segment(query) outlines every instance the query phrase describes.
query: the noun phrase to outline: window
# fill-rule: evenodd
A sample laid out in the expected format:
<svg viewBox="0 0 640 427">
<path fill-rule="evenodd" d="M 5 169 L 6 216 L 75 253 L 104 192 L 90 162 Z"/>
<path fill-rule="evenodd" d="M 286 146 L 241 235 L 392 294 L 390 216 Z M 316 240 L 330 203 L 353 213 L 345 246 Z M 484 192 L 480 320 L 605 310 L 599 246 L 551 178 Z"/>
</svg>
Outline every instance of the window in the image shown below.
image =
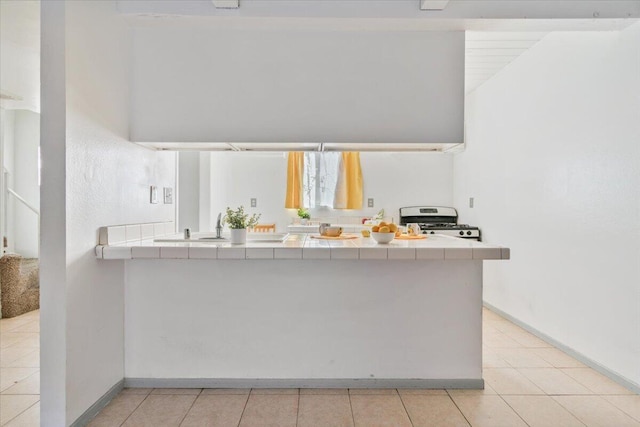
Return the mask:
<svg viewBox="0 0 640 427">
<path fill-rule="evenodd" d="M 362 209 L 363 193 L 363 180 L 359 152 L 326 153 L 322 152 L 305 153 L 301 152 L 289 152 L 287 160 L 287 178 L 285 198 L 285 208 L 294 209 L 303 208 L 330 207 L 336 209 Z"/>
<path fill-rule="evenodd" d="M 328 207 L 333 207 L 337 181 L 339 172 L 341 153 L 333 152 L 306 152 L 304 156 L 303 183 L 303 204 L 305 208 Z"/>
</svg>

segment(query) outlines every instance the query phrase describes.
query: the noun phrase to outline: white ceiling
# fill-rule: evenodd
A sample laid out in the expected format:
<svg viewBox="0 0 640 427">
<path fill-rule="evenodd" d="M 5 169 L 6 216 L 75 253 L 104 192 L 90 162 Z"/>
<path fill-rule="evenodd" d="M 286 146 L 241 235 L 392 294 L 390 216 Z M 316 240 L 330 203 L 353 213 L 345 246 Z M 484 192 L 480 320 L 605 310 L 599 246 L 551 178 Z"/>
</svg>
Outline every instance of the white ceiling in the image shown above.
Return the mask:
<svg viewBox="0 0 640 427">
<path fill-rule="evenodd" d="M 465 93 L 468 94 L 488 80 L 543 38 L 549 32 L 480 32 L 470 31 L 466 33 L 465 56 Z"/>
<path fill-rule="evenodd" d="M 640 2 L 636 0 L 449 0 L 443 10 L 421 10 L 419 0 L 288 0 L 241 0 L 237 9 L 217 9 L 211 0 L 191 0 L 187 1 L 165 0 L 148 0 L 142 1 L 118 0 L 118 8 L 123 14 L 142 15 L 153 17 L 165 15 L 178 16 L 232 17 L 255 18 L 319 18 L 404 19 L 416 19 L 420 21 L 431 21 L 446 20 L 454 24 L 467 20 L 526 20 L 530 21 L 551 20 L 584 20 L 626 18 L 640 18 Z"/>
</svg>

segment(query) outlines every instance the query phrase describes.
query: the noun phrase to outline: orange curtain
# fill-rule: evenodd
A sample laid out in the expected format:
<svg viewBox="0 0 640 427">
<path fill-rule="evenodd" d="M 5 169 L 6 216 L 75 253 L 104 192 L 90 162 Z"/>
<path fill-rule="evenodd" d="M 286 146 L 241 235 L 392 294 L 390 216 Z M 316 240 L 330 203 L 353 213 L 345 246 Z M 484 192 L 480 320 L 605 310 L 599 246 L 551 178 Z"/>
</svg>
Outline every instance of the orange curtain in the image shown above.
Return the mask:
<svg viewBox="0 0 640 427">
<path fill-rule="evenodd" d="M 343 152 L 340 166 L 339 173 L 334 200 L 334 209 L 362 209 L 363 201 L 363 180 L 359 152 Z"/>
<path fill-rule="evenodd" d="M 303 199 L 303 182 L 304 160 L 304 152 L 289 152 L 288 155 L 287 178 L 287 185 L 285 201 L 285 208 L 299 208 L 303 207 L 302 203 Z"/>
</svg>

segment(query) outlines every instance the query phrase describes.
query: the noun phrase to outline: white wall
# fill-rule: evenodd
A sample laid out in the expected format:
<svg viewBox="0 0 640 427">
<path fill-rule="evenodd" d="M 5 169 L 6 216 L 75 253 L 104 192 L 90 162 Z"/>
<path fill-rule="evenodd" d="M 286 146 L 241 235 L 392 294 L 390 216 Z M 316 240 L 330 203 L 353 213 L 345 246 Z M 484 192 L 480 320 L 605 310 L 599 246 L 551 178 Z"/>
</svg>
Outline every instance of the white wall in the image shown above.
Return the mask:
<svg viewBox="0 0 640 427">
<path fill-rule="evenodd" d="M 13 183 L 15 153 L 15 111 L 0 108 L 0 137 L 2 140 L 0 145 L 2 151 L 0 154 L 2 158 L 1 166 L 3 175 L 0 181 L 2 185 L 2 202 L 0 214 L 0 220 L 2 223 L 2 236 L 6 237 L 8 245 L 6 249 L 2 248 L 3 251 L 14 252 L 14 238 L 15 234 L 14 217 L 14 210 L 15 202 L 13 197 L 6 195 L 4 192 L 5 185 L 12 187 Z"/>
<path fill-rule="evenodd" d="M 199 231 L 200 185 L 200 154 L 197 152 L 190 152 L 186 151 L 178 153 L 179 163 L 179 172 L 177 194 L 180 200 L 174 200 L 178 205 L 178 230 L 182 230 L 189 227 L 193 231 Z"/>
<path fill-rule="evenodd" d="M 364 183 L 364 210 L 337 210 L 326 208 L 311 209 L 312 220 L 319 217 L 335 218 L 333 222 L 340 222 L 340 217 L 371 217 L 383 208 L 387 216 L 399 221 L 399 208 L 403 206 L 422 205 L 450 206 L 452 202 L 453 184 L 453 155 L 441 153 L 386 153 L 362 152 L 361 159 Z M 210 201 L 209 208 L 211 224 L 215 225 L 215 218 L 229 206 L 233 208 L 243 205 L 247 211 L 261 213 L 260 222 L 268 223 L 275 222 L 279 231 L 286 231 L 286 227 L 297 217 L 295 209 L 284 209 L 286 185 L 287 158 L 285 153 L 255 153 L 213 152 L 200 154 L 209 159 L 210 169 L 208 181 L 206 171 L 202 172 L 203 179 L 210 183 Z M 250 198 L 257 198 L 258 207 L 254 209 L 250 208 Z M 374 198 L 375 208 L 366 208 L 368 198 Z"/>
<path fill-rule="evenodd" d="M 128 142 L 129 125 L 128 114 L 131 51 L 130 32 L 122 17 L 117 14 L 115 1 L 97 2 L 69 2 L 43 5 L 43 127 L 43 159 L 43 235 L 42 279 L 43 346 L 42 423 L 48 426 L 69 425 L 124 377 L 124 263 L 105 263 L 97 260 L 94 253 L 98 228 L 105 225 L 174 220 L 174 205 L 149 204 L 149 185 L 175 187 L 175 154 L 150 151 Z M 66 44 L 60 33 L 56 39 L 48 32 L 60 27 L 66 30 Z M 62 54 L 66 65 L 66 78 L 55 65 Z M 57 103 L 58 110 L 44 109 L 49 103 Z M 66 112 L 66 120 L 58 115 L 60 107 Z M 60 129 L 61 119 L 66 128 Z"/>
<path fill-rule="evenodd" d="M 7 177 L 8 187 L 12 189 L 34 208 L 39 209 L 38 158 L 40 123 L 40 118 L 39 114 L 26 110 L 8 110 L 2 109 L 2 164 L 8 173 Z M 3 227 L 6 223 L 6 230 L 3 228 L 3 234 L 8 240 L 8 251 L 16 253 L 28 258 L 38 258 L 38 216 L 12 195 L 4 195 L 7 204 L 7 210 L 2 212 Z"/>
<path fill-rule="evenodd" d="M 40 142 L 40 115 L 29 110 L 15 110 L 15 120 L 14 141 L 15 145 L 14 160 L 15 167 L 13 175 L 13 189 L 33 207 L 39 210 L 40 202 L 40 189 L 38 179 L 38 149 Z M 14 251 L 26 258 L 37 258 L 39 241 L 39 216 L 21 203 L 14 200 Z"/>
<path fill-rule="evenodd" d="M 15 142 L 14 144 L 15 128 L 15 110 L 8 110 L 4 108 L 0 110 L 2 114 L 2 127 L 3 149 L 2 153 L 3 159 L 3 167 L 6 168 L 9 173 L 14 174 L 14 150 Z"/>
<path fill-rule="evenodd" d="M 5 92 L 13 96 L 19 97 L 19 100 L 2 100 L 0 103 L 4 105 L 8 108 L 13 108 L 28 109 L 39 112 L 40 108 L 39 95 L 39 77 L 38 73 L 40 64 L 39 52 L 17 44 L 3 37 L 0 43 L 0 88 Z M 12 2 L 2 1 L 0 5 Z M 39 2 L 27 2 L 34 4 Z"/>
<path fill-rule="evenodd" d="M 475 209 L 461 209 L 462 220 L 481 226 L 486 241 L 511 247 L 512 260 L 505 263 L 485 263 L 485 301 L 557 340 L 631 382 L 640 385 L 640 149 L 640 23 L 622 32 L 598 33 L 552 33 L 467 98 L 467 150 L 455 158 L 455 206 L 468 206 L 468 197 L 475 197 Z"/>
<path fill-rule="evenodd" d="M 74 420 L 123 377 L 124 361 L 123 315 L 124 311 L 123 263 L 106 263 L 96 260 L 94 252 L 98 227 L 106 225 L 174 220 L 174 205 L 149 204 L 149 185 L 175 187 L 175 153 L 153 152 L 128 142 L 129 127 L 128 110 L 130 87 L 131 40 L 130 31 L 123 18 L 117 14 L 116 2 L 67 2 L 67 216 L 67 420 Z"/>
<path fill-rule="evenodd" d="M 393 217 L 395 221 L 399 222 L 399 208 L 406 206 L 426 205 L 439 206 L 452 206 L 453 182 L 453 155 L 442 153 L 361 153 L 361 162 L 365 184 L 364 205 L 366 206 L 367 198 L 373 197 L 375 202 L 375 208 L 366 208 L 361 211 L 351 211 L 357 214 L 371 215 L 384 208 L 386 216 Z"/>
<path fill-rule="evenodd" d="M 208 153 L 200 153 L 199 172 L 200 181 L 199 188 L 199 230 L 206 231 L 213 230 L 216 224 L 212 220 L 212 196 L 211 192 L 212 184 L 212 170 L 212 160 Z M 221 187 L 220 183 L 216 182 L 216 188 Z"/>
<path fill-rule="evenodd" d="M 264 29 L 258 21 L 247 29 L 219 29 L 214 21 L 187 20 L 136 28 L 134 38 L 134 78 L 132 112 L 132 140 L 142 142 L 392 142 L 460 143 L 463 137 L 464 32 L 410 31 L 335 31 L 307 29 Z"/>
</svg>

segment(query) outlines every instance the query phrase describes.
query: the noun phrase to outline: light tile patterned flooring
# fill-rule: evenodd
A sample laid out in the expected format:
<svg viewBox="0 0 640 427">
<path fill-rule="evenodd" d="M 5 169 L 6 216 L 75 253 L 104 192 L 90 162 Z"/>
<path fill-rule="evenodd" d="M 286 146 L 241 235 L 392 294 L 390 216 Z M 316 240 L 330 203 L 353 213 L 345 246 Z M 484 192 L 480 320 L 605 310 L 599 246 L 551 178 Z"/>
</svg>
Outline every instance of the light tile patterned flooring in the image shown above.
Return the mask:
<svg viewBox="0 0 640 427">
<path fill-rule="evenodd" d="M 485 390 L 430 390 L 264 389 L 124 389 L 89 425 L 94 427 L 121 426 L 241 426 L 313 427 L 336 426 L 394 426 L 426 426 L 555 427 L 570 426 L 609 427 L 640 426 L 640 396 L 610 380 L 510 322 L 484 309 L 484 366 Z M 38 366 L 37 327 L 37 311 L 14 319 L 0 320 L 2 335 L 2 393 L 1 424 L 11 426 L 39 426 Z"/>
<path fill-rule="evenodd" d="M 0 319 L 0 425 L 9 427 L 28 427 L 40 425 L 40 417 L 39 402 L 40 398 L 39 347 L 39 309 L 17 317 L 6 319 Z"/>
</svg>

